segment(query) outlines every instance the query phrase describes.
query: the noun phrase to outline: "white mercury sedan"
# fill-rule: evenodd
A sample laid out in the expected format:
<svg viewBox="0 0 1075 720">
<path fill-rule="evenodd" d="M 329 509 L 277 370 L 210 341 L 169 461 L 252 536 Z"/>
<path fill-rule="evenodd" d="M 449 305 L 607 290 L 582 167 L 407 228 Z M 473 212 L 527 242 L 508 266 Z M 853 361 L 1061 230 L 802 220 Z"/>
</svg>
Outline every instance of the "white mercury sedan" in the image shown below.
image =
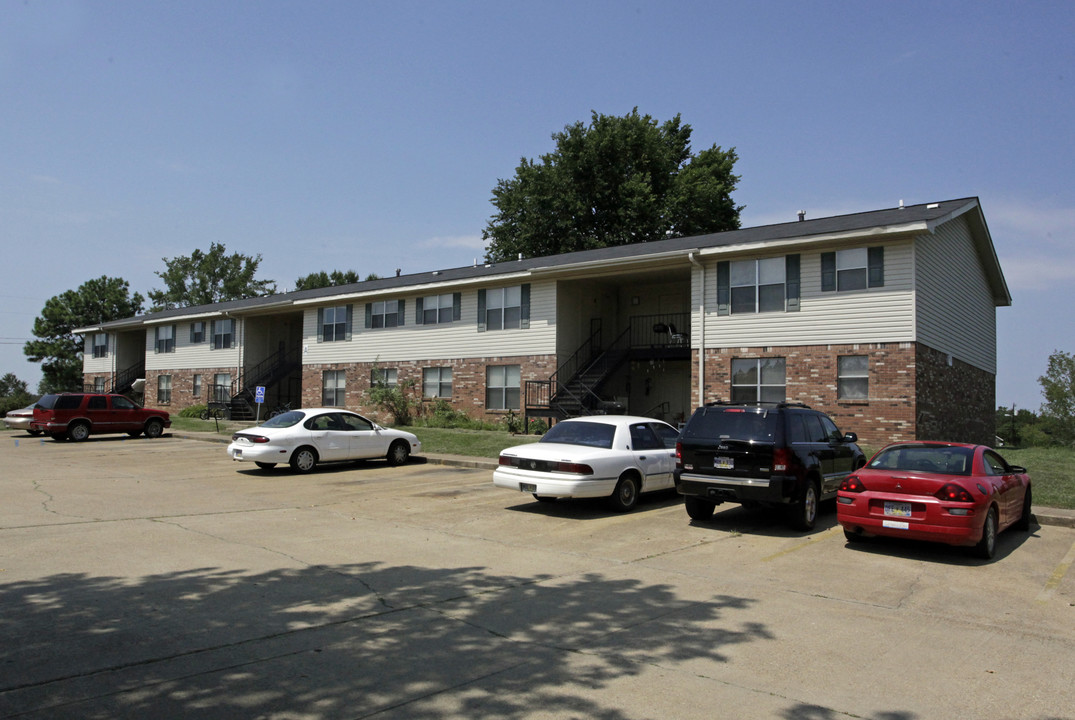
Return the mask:
<svg viewBox="0 0 1075 720">
<path fill-rule="evenodd" d="M 265 471 L 280 463 L 288 463 L 295 472 L 305 473 L 313 471 L 319 463 L 384 457 L 392 465 L 404 464 L 412 454 L 420 451 L 420 441 L 412 433 L 383 427 L 356 413 L 336 408 L 313 408 L 288 411 L 273 417 L 261 425 L 233 434 L 227 453 L 234 461 L 252 462 Z"/>
<path fill-rule="evenodd" d="M 494 485 L 531 494 L 540 502 L 558 498 L 584 498 L 607 497 L 612 508 L 622 512 L 634 509 L 640 493 L 674 488 L 673 473 L 678 431 L 670 425 L 652 418 L 604 415 L 569 419 L 555 424 L 538 442 L 509 448 L 502 451 L 493 478 Z"/>
</svg>

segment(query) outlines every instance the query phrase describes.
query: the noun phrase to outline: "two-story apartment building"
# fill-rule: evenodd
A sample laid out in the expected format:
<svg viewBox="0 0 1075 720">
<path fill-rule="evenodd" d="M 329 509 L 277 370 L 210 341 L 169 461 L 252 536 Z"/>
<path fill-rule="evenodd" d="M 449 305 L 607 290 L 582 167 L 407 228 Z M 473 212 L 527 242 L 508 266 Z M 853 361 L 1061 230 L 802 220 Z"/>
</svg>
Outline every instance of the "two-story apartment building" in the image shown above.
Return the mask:
<svg viewBox="0 0 1075 720">
<path fill-rule="evenodd" d="M 611 248 L 411 274 L 334 287 L 155 313 L 77 330 L 86 336 L 85 383 L 122 392 L 144 378 L 146 404 L 182 407 L 211 400 L 233 402 L 238 413 L 258 384 L 267 388 L 267 401 L 370 410 L 366 394 L 373 382 L 410 383 L 422 399 L 442 398 L 473 416 L 497 416 L 511 411 L 533 418 L 619 410 L 678 421 L 700 404 L 716 400 L 786 400 L 818 406 L 870 444 L 910 438 L 992 441 L 996 366 L 996 308 L 1012 303 L 979 202 L 968 198 Z"/>
</svg>

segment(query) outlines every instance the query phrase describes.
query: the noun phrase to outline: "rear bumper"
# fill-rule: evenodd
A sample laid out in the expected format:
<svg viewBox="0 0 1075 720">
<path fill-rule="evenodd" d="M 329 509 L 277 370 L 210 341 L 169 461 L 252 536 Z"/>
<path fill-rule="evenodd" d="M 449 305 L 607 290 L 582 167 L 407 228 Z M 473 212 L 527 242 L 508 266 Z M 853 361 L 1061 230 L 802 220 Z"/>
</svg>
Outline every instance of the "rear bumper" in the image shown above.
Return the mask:
<svg viewBox="0 0 1075 720">
<path fill-rule="evenodd" d="M 939 502 L 928 502 L 924 511 L 916 511 L 911 517 L 889 517 L 873 508 L 868 497 L 859 496 L 851 498 L 847 495 L 840 494 L 837 501 L 837 521 L 846 530 L 854 533 L 890 537 L 900 537 L 917 540 L 936 542 L 957 546 L 971 546 L 977 544 L 982 536 L 985 512 L 977 512 L 964 516 L 951 515 L 946 510 L 946 506 Z"/>
<path fill-rule="evenodd" d="M 748 501 L 787 504 L 795 501 L 798 497 L 799 481 L 795 476 L 778 475 L 762 478 L 738 478 L 688 473 L 676 468 L 674 478 L 677 491 L 683 495 L 694 496 L 715 502 L 739 502 Z"/>
<path fill-rule="evenodd" d="M 595 498 L 611 496 L 615 490 L 617 478 L 594 478 L 587 476 L 531 472 L 506 469 L 502 467 L 494 471 L 493 482 L 495 486 L 542 496 L 565 498 Z"/>
</svg>

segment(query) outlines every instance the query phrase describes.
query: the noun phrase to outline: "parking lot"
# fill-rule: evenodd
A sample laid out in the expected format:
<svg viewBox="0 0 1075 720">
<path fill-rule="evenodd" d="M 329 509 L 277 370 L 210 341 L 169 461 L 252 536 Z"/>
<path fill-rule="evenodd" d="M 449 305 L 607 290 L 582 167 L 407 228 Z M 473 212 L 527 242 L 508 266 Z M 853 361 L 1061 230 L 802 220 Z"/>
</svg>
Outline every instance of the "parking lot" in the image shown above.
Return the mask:
<svg viewBox="0 0 1075 720">
<path fill-rule="evenodd" d="M 940 546 L 879 541 L 848 547 L 828 505 L 810 535 L 790 531 L 780 517 L 722 505 L 711 523 L 690 523 L 677 495 L 645 496 L 634 513 L 615 515 L 595 501 L 544 503 L 491 485 L 491 471 L 417 462 L 394 469 L 381 462 L 331 467 L 303 477 L 231 463 L 221 445 L 169 436 L 153 441 L 105 436 L 76 444 L 6 434 L 0 449 L 0 717 L 396 718 L 935 718 L 1075 718 L 1075 569 L 1075 529 L 1033 524 L 1030 533 L 1005 532 L 992 563 Z"/>
</svg>

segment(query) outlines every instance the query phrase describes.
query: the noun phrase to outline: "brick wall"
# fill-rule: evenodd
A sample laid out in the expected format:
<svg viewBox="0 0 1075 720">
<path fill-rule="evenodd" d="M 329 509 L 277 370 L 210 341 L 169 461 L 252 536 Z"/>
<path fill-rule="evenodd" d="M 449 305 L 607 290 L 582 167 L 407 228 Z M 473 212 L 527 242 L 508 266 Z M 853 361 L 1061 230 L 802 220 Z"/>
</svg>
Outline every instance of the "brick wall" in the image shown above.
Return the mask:
<svg viewBox="0 0 1075 720">
<path fill-rule="evenodd" d="M 917 425 L 919 438 L 984 444 L 992 446 L 995 442 L 995 375 L 923 345 L 919 344 L 917 350 Z"/>
<path fill-rule="evenodd" d="M 229 374 L 234 382 L 236 378 L 234 366 L 221 368 L 175 369 L 157 371 L 152 369 L 146 372 L 145 406 L 160 407 L 176 412 L 192 405 L 207 403 L 215 375 L 219 373 Z M 168 404 L 161 402 L 158 397 L 158 379 L 159 375 L 171 375 L 171 400 Z M 193 379 L 195 374 L 201 374 L 202 382 L 200 395 L 196 398 L 193 391 Z"/>
<path fill-rule="evenodd" d="M 527 380 L 546 379 L 556 370 L 556 355 L 538 356 L 511 356 L 457 359 L 428 359 L 417 361 L 369 363 L 321 364 L 304 365 L 302 371 L 302 407 L 318 407 L 322 405 L 323 372 L 327 370 L 344 370 L 346 374 L 345 385 L 345 407 L 369 416 L 380 422 L 389 423 L 393 420 L 369 405 L 366 393 L 370 388 L 373 368 L 396 369 L 398 383 L 413 382 L 416 396 L 421 394 L 424 368 L 452 367 L 452 396 L 449 401 L 454 408 L 476 418 L 496 419 L 504 416 L 507 411 L 487 411 L 485 407 L 486 371 L 487 366 L 520 365 L 521 385 L 521 400 Z"/>
</svg>

